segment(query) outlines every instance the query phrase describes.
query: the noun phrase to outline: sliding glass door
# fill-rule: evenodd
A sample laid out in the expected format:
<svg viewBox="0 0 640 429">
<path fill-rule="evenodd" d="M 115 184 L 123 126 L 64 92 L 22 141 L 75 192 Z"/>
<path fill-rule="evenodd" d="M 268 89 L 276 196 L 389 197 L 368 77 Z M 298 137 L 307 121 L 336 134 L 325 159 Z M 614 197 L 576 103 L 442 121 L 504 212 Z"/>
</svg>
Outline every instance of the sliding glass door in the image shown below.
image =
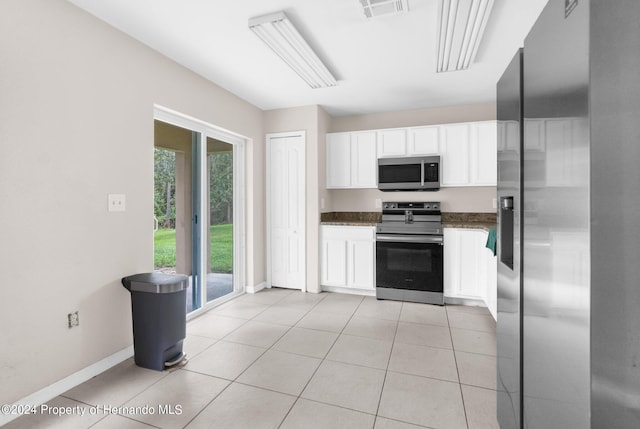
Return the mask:
<svg viewBox="0 0 640 429">
<path fill-rule="evenodd" d="M 228 294 L 233 291 L 234 260 L 234 225 L 233 221 L 234 203 L 233 183 L 234 173 L 234 145 L 217 140 L 208 137 L 207 142 L 207 205 L 208 223 L 206 243 L 207 247 L 207 302 Z"/>
<path fill-rule="evenodd" d="M 244 139 L 189 118 L 157 108 L 154 129 L 154 270 L 161 272 L 187 274 L 190 278 L 187 308 L 190 314 L 242 291 L 244 266 L 242 217 L 244 212 L 242 203 L 243 199 L 242 174 L 244 163 Z"/>
</svg>

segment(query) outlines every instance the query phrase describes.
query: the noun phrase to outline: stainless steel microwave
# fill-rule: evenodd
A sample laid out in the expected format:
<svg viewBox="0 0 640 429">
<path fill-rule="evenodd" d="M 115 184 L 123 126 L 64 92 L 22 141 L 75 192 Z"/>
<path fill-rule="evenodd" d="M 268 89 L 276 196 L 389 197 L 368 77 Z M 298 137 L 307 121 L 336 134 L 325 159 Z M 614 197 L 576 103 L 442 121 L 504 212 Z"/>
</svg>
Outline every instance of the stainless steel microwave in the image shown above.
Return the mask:
<svg viewBox="0 0 640 429">
<path fill-rule="evenodd" d="M 420 157 L 388 158 L 378 158 L 378 189 L 382 191 L 437 191 L 440 187 L 440 156 L 424 156 Z"/>
</svg>

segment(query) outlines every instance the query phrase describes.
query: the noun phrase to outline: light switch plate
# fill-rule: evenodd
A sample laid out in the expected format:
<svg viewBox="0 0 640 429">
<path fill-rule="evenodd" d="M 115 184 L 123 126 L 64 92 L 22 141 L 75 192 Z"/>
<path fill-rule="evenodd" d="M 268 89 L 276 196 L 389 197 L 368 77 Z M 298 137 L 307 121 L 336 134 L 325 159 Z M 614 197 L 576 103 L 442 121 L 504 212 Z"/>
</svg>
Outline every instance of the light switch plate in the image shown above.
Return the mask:
<svg viewBox="0 0 640 429">
<path fill-rule="evenodd" d="M 374 204 L 375 208 L 380 208 L 382 207 L 382 203 L 381 199 L 375 199 L 375 200 Z"/>
<path fill-rule="evenodd" d="M 126 210 L 126 194 L 108 194 L 108 212 L 122 212 Z"/>
</svg>

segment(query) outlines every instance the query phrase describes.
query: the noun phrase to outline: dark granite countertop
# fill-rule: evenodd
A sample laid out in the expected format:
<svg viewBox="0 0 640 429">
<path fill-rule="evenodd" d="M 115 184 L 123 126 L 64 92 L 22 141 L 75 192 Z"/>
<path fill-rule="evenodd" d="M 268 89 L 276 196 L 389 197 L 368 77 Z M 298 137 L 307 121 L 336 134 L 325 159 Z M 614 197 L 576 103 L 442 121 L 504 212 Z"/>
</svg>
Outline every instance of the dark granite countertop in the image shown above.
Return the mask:
<svg viewBox="0 0 640 429">
<path fill-rule="evenodd" d="M 381 212 L 329 212 L 327 213 L 321 213 L 321 224 L 326 225 L 335 225 L 358 226 L 374 226 L 381 221 Z"/>
<path fill-rule="evenodd" d="M 451 212 L 442 212 L 442 223 L 445 228 L 467 228 L 488 230 L 492 227 L 496 227 L 496 213 L 473 213 Z M 326 213 L 321 213 L 320 224 L 327 225 L 366 226 L 374 226 L 381 221 L 381 212 L 330 212 Z"/>
<path fill-rule="evenodd" d="M 452 212 L 442 212 L 442 223 L 445 228 L 461 228 L 482 229 L 488 231 L 491 227 L 496 227 L 497 217 L 496 213 L 474 213 Z"/>
</svg>

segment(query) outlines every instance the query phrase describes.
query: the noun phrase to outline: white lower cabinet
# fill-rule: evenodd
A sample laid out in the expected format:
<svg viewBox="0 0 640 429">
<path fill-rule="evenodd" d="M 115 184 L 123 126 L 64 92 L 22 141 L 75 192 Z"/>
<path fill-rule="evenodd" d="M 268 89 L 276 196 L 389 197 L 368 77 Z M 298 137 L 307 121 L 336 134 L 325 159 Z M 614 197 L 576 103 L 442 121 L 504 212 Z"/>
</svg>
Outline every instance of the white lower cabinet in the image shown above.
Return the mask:
<svg viewBox="0 0 640 429">
<path fill-rule="evenodd" d="M 495 317 L 497 296 L 496 283 L 496 258 L 490 250 L 485 247 L 489 232 L 477 229 L 455 228 L 444 228 L 444 292 L 445 298 L 479 301 L 484 302 Z"/>
<path fill-rule="evenodd" d="M 320 229 L 320 240 L 321 246 L 320 259 L 321 283 L 322 287 L 346 288 L 355 291 L 375 291 L 375 227 L 365 226 L 350 226 L 322 225 Z"/>
<path fill-rule="evenodd" d="M 486 279 L 485 289 L 485 302 L 494 319 L 497 320 L 497 257 L 489 249 L 485 249 L 482 253 L 484 261 L 481 265 L 486 268 L 486 274 L 482 277 Z M 484 233 L 487 238 L 489 233 Z"/>
</svg>

